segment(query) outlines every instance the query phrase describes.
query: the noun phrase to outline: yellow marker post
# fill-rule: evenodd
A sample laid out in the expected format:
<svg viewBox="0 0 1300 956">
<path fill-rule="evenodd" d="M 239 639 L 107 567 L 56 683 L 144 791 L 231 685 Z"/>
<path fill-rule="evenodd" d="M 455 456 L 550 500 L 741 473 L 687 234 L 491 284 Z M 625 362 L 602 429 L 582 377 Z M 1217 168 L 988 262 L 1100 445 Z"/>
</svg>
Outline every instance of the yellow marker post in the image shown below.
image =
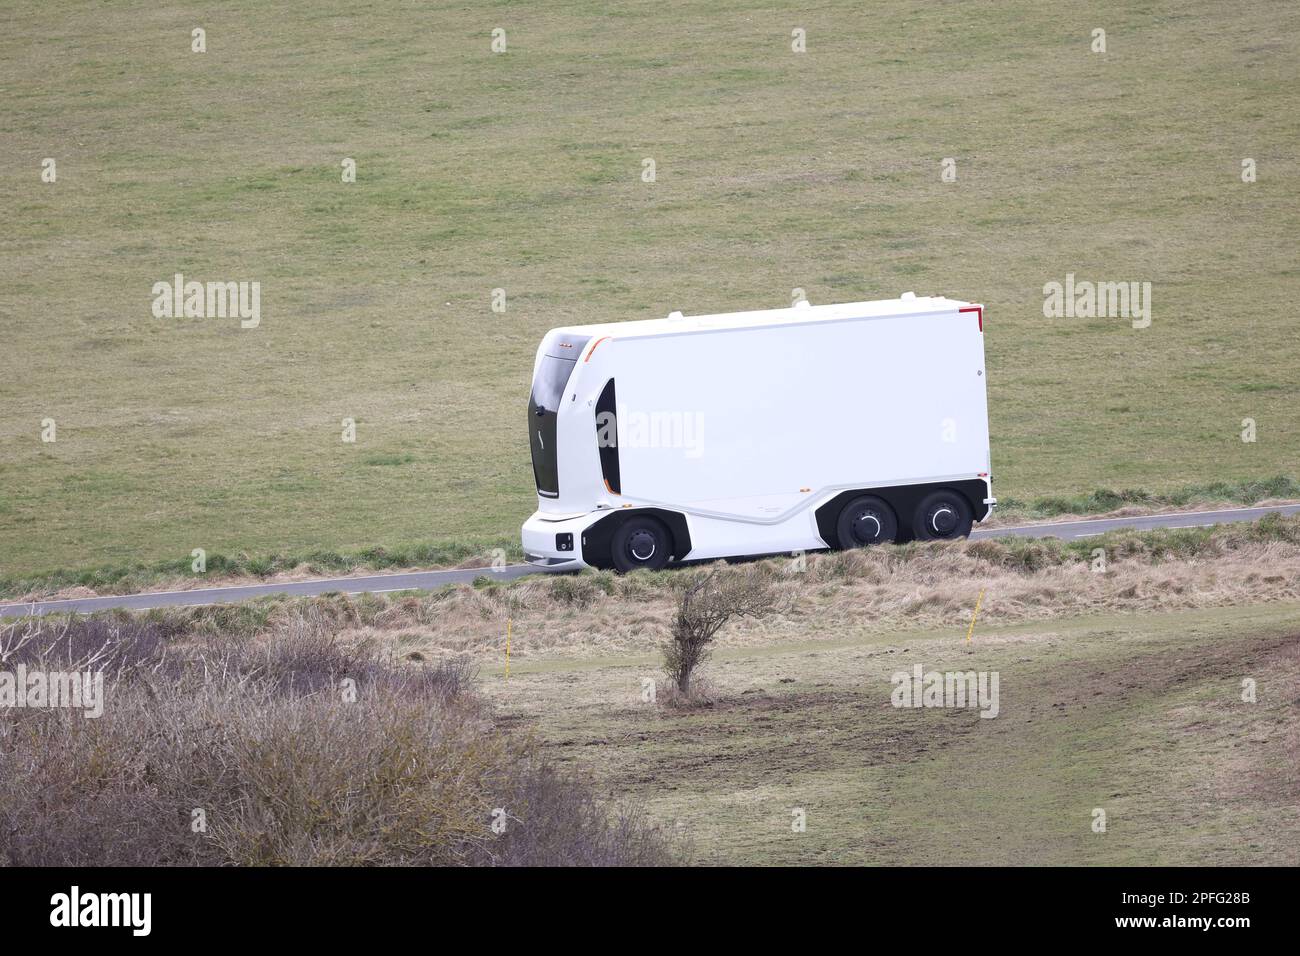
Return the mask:
<svg viewBox="0 0 1300 956">
<path fill-rule="evenodd" d="M 967 639 L 968 645 L 971 641 L 976 619 L 980 608 L 985 591 L 981 588 L 977 601 L 968 630 Z"/>
<path fill-rule="evenodd" d="M 506 653 L 505 676 L 508 680 L 509 674 L 509 662 L 511 638 L 511 619 L 508 618 L 507 623 L 507 644 Z"/>
</svg>

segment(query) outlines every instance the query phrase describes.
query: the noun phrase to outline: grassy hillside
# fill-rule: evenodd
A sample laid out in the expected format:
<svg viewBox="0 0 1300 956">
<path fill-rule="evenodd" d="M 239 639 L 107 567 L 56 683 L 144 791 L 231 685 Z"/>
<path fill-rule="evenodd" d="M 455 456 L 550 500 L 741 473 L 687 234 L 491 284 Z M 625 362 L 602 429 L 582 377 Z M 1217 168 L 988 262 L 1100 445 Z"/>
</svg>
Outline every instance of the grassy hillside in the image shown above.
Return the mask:
<svg viewBox="0 0 1300 956">
<path fill-rule="evenodd" d="M 534 505 L 522 419 L 532 351 L 554 324 L 779 306 L 800 286 L 814 302 L 940 292 L 984 302 L 997 493 L 1022 499 L 1142 485 L 1155 489 L 1295 471 L 1298 340 L 1296 335 L 1300 10 L 1280 4 L 1143 3 L 949 5 L 824 3 L 782 12 L 740 3 L 636 2 L 603 14 L 582 3 L 389 6 L 323 1 L 278 9 L 243 0 L 209 8 L 154 3 L 8 3 L 0 39 L 0 327 L 6 350 L 0 405 L 0 576 L 209 552 L 345 551 L 510 535 Z M 151 286 L 180 272 L 195 280 L 260 280 L 262 325 L 242 331 L 235 319 L 154 319 Z M 1044 319 L 1042 286 L 1071 272 L 1081 279 L 1152 282 L 1152 327 L 1135 331 L 1125 319 Z M 1241 418 L 1257 419 L 1258 442 L 1240 442 Z M 1258 183 L 1240 182 L 1242 158 L 1258 161 Z M 193 27 L 207 30 L 207 53 L 189 52 Z M 1107 30 L 1107 54 L 1089 52 L 1093 28 Z M 790 52 L 792 29 L 807 30 L 808 53 Z M 357 443 L 340 442 L 341 419 L 357 420 Z M 40 182 L 43 158 L 57 159 L 57 183 Z M 939 181 L 944 157 L 957 160 L 957 182 Z M 505 29 L 508 52 L 490 52 L 490 32 Z M 357 160 L 357 182 L 341 183 L 343 158 Z M 506 289 L 506 314 L 490 310 L 492 289 Z M 657 182 L 641 182 L 642 159 L 655 159 Z M 39 440 L 44 418 L 57 422 L 57 442 Z"/>
</svg>

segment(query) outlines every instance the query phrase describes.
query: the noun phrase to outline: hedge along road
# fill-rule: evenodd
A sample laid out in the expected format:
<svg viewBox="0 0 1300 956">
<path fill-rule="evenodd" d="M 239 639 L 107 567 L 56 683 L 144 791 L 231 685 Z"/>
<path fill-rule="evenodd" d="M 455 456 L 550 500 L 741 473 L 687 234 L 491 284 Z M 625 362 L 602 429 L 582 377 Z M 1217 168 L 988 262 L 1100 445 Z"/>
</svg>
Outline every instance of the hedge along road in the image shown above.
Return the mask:
<svg viewBox="0 0 1300 956">
<path fill-rule="evenodd" d="M 508 580 L 535 573 L 553 573 L 524 563 L 495 569 L 485 568 L 442 570 L 314 579 L 306 581 L 191 589 L 0 605 L 0 617 L 76 612 L 83 613 L 114 609 L 145 610 L 154 608 L 227 604 L 274 595 L 311 596 L 334 592 L 353 594 L 435 589 L 453 583 L 471 583 L 481 576 Z M 1222 523 L 1253 521 L 1271 513 L 1300 514 L 1300 505 L 1273 506 L 1131 517 L 1089 519 L 975 530 L 972 539 L 1010 536 L 1076 538 L 1087 537 L 1122 528 L 1143 530 L 1159 528 L 1202 527 Z"/>
</svg>

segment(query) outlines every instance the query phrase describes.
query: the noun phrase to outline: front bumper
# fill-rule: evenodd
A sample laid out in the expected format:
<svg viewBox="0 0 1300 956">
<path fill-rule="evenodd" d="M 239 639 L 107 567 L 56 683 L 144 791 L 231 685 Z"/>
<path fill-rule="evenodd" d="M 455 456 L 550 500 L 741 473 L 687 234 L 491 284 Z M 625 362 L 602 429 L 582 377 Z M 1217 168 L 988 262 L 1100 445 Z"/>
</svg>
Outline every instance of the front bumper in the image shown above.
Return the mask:
<svg viewBox="0 0 1300 956">
<path fill-rule="evenodd" d="M 551 570 L 569 570 L 591 567 L 583 558 L 583 547 L 582 534 L 591 524 L 609 512 L 603 511 L 566 518 L 556 519 L 538 510 L 523 525 L 521 531 L 522 550 L 528 563 Z M 566 540 L 570 543 L 567 548 L 561 546 Z"/>
</svg>

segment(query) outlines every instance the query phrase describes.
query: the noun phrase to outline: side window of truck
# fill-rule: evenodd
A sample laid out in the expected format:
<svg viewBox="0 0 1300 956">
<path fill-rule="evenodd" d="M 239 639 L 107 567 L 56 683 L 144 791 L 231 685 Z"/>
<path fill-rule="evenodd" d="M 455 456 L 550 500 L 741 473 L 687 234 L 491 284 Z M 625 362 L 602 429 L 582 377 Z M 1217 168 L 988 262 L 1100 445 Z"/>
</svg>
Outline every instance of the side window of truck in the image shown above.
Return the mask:
<svg viewBox="0 0 1300 956">
<path fill-rule="evenodd" d="M 621 494 L 621 481 L 617 441 L 616 398 L 614 379 L 610 379 L 602 391 L 595 408 L 595 424 L 598 450 L 603 479 L 608 490 L 615 494 Z"/>
</svg>

